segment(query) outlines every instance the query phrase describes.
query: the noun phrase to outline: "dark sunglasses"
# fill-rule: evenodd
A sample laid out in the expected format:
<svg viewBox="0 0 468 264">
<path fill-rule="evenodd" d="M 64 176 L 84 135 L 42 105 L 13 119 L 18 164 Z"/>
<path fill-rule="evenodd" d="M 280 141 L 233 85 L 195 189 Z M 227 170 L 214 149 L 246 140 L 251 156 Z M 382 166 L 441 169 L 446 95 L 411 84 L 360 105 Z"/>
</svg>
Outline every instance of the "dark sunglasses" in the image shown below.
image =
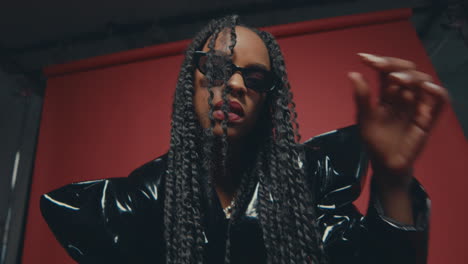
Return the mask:
<svg viewBox="0 0 468 264">
<path fill-rule="evenodd" d="M 223 80 L 231 76 L 236 72 L 240 72 L 246 87 L 257 92 L 268 92 L 274 90 L 277 79 L 272 72 L 255 66 L 243 68 L 236 65 L 225 55 L 212 54 L 213 73 L 211 73 L 213 77 L 215 86 L 221 85 L 225 82 Z M 203 51 L 195 51 L 194 56 L 194 62 L 197 68 L 202 74 L 206 75 L 207 71 L 208 53 Z M 230 72 L 225 73 L 226 66 L 229 66 Z M 229 74 L 228 76 L 224 75 Z"/>
</svg>

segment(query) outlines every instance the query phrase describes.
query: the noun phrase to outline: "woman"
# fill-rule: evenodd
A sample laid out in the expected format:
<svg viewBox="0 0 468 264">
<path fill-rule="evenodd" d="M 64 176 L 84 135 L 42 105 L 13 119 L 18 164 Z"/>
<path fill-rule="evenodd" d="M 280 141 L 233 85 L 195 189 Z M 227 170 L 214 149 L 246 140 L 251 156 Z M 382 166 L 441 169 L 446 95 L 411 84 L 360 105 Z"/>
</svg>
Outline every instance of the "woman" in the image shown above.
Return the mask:
<svg viewBox="0 0 468 264">
<path fill-rule="evenodd" d="M 138 168 L 127 178 L 118 178 L 71 184 L 44 195 L 41 200 L 41 210 L 52 231 L 71 256 L 80 263 L 371 263 L 424 263 L 427 252 L 428 208 L 427 196 L 412 176 L 411 169 L 447 97 L 445 90 L 431 82 L 431 77 L 416 70 L 413 63 L 401 59 L 360 54 L 364 63 L 382 74 L 382 91 L 379 100 L 374 100 L 367 83 L 359 73 L 350 73 L 349 77 L 355 88 L 358 125 L 342 129 L 300 144 L 295 109 L 282 55 L 278 45 L 270 34 L 239 25 L 237 16 L 229 16 L 212 22 L 197 34 L 188 48 L 180 72 L 174 98 L 170 149 L 168 153 Z M 367 168 L 367 156 L 374 171 L 368 214 L 363 218 L 351 204 L 360 193 L 360 181 Z"/>
</svg>

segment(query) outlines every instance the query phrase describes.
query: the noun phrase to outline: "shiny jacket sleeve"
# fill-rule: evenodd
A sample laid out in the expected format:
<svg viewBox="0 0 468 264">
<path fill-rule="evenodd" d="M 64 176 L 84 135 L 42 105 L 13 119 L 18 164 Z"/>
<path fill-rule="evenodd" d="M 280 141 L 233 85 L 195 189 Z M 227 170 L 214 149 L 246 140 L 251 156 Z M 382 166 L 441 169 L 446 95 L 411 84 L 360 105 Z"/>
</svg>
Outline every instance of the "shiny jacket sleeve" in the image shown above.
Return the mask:
<svg viewBox="0 0 468 264">
<path fill-rule="evenodd" d="M 163 161 L 161 159 L 150 162 L 131 173 L 129 177 L 90 181 L 70 184 L 41 196 L 40 204 L 42 215 L 57 239 L 71 257 L 79 263 L 143 263 L 149 252 L 153 263 L 163 263 L 157 260 L 163 257 L 162 251 L 163 247 L 161 223 L 162 205 L 159 189 L 161 182 L 162 167 L 157 164 Z M 153 227 L 147 231 L 142 229 L 149 226 Z M 149 176 L 155 177 L 150 179 L 145 179 Z M 144 217 L 141 211 L 145 210 Z"/>
<path fill-rule="evenodd" d="M 330 263 L 426 263 L 428 237 L 430 202 L 423 189 L 417 181 L 413 180 L 411 191 L 415 226 L 404 225 L 384 216 L 380 203 L 376 198 L 373 186 L 371 186 L 371 195 L 366 216 L 361 215 L 352 203 L 359 197 L 369 163 L 359 138 L 357 126 L 350 126 L 314 138 L 304 143 L 307 162 L 307 173 L 310 184 L 315 187 L 318 221 L 324 244 Z"/>
</svg>

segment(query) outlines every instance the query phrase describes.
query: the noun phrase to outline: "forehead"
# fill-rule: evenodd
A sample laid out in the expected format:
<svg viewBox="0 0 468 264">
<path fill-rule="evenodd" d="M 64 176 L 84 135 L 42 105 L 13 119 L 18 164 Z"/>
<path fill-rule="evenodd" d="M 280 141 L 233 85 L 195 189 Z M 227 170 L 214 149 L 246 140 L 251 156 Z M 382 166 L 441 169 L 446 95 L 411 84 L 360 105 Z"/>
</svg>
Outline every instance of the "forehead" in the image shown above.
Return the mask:
<svg viewBox="0 0 468 264">
<path fill-rule="evenodd" d="M 247 28 L 240 26 L 235 26 L 236 38 L 236 44 L 234 47 L 233 62 L 238 65 L 244 67 L 253 64 L 259 64 L 263 65 L 268 69 L 270 69 L 270 61 L 267 49 L 262 39 L 254 32 Z M 229 46 L 231 43 L 231 38 L 230 29 L 226 28 L 218 34 L 215 44 L 215 49 L 224 52 L 229 53 Z M 203 51 L 208 51 L 208 44 L 211 38 L 204 44 Z"/>
</svg>

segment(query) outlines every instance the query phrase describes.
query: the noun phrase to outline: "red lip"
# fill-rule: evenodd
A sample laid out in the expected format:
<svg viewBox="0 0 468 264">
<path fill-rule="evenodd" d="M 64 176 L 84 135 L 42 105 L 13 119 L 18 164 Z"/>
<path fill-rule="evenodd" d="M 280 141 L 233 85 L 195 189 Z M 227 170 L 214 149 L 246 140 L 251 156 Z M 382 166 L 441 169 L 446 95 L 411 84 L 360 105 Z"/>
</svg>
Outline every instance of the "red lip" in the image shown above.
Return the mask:
<svg viewBox="0 0 468 264">
<path fill-rule="evenodd" d="M 238 102 L 234 101 L 229 101 L 229 108 L 228 112 L 231 112 L 240 116 L 240 117 L 244 116 L 244 111 L 242 107 Z M 222 105 L 223 105 L 223 101 L 220 101 L 214 105 L 214 110 L 218 110 L 221 109 Z"/>
</svg>

